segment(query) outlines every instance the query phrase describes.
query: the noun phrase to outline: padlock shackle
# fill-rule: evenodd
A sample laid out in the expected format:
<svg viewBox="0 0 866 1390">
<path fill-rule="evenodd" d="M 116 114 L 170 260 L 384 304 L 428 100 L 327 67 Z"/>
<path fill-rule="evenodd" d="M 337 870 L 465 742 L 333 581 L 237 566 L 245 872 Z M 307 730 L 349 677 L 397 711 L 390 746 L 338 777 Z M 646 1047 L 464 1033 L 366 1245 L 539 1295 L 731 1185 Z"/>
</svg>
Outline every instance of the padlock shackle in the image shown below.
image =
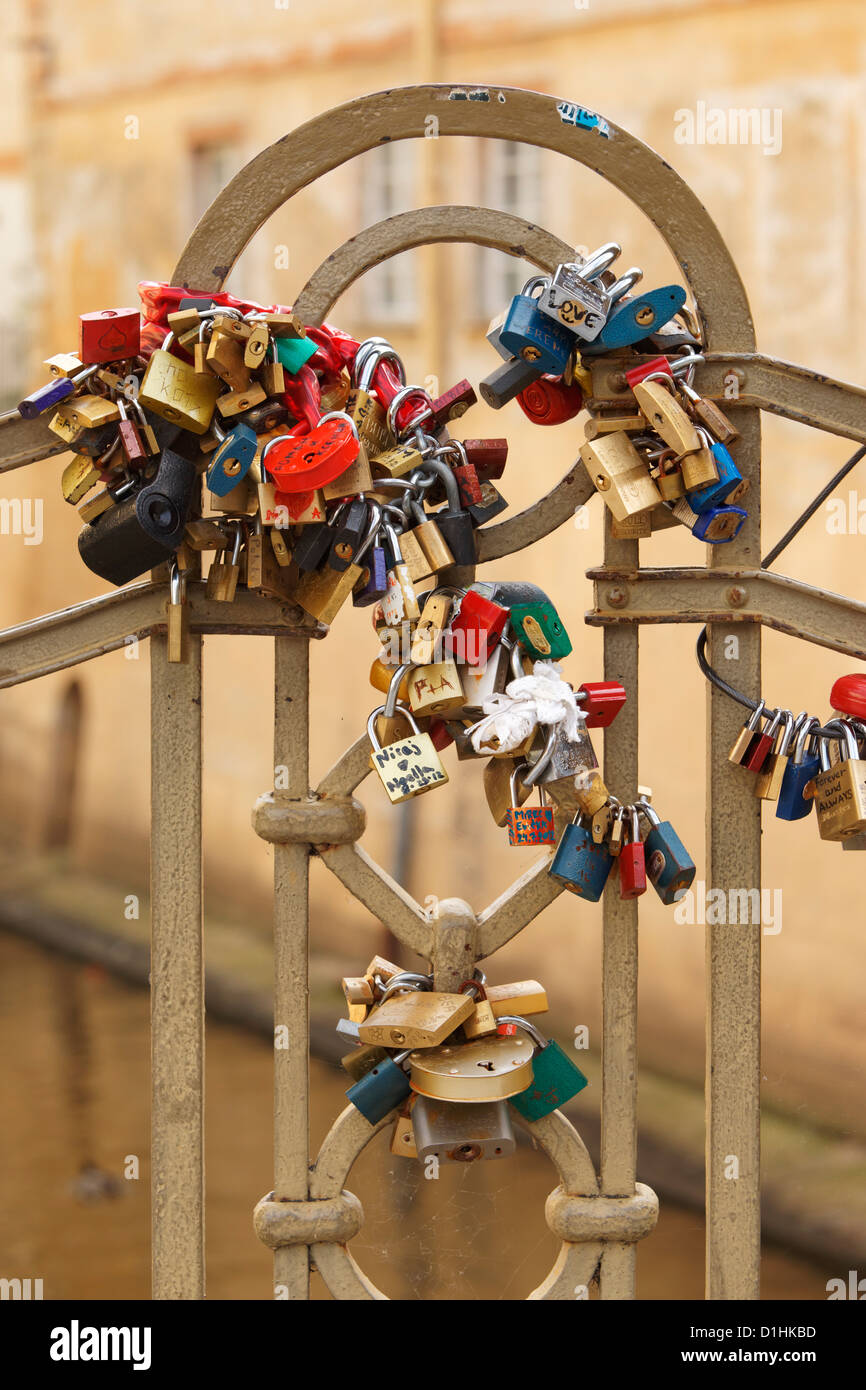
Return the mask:
<svg viewBox="0 0 866 1390">
<path fill-rule="evenodd" d="M 603 244 L 593 252 L 577 267 L 577 271 L 581 278 L 587 280 L 594 280 L 614 263 L 621 253 L 622 247 L 617 243 L 612 241 Z"/>
<path fill-rule="evenodd" d="M 626 294 L 643 278 L 643 271 L 640 267 L 634 266 L 627 270 L 605 291 L 612 307 Z"/>
<path fill-rule="evenodd" d="M 539 1050 L 543 1050 L 549 1045 L 549 1040 L 536 1025 L 519 1016 L 502 1014 L 496 1017 L 497 1025 L 506 1024 L 516 1025 L 528 1034 L 536 1044 Z"/>
<path fill-rule="evenodd" d="M 371 713 L 367 722 L 367 733 L 374 751 L 382 751 L 382 746 L 378 739 L 375 729 L 375 722 L 377 717 L 387 711 L 384 704 L 375 708 Z M 398 713 L 405 715 L 414 733 L 420 735 L 420 730 L 409 707 L 397 700 L 391 715 Z"/>
<path fill-rule="evenodd" d="M 432 472 L 443 481 L 447 499 L 447 508 L 450 513 L 459 513 L 463 510 L 460 501 L 458 484 L 453 472 L 449 467 L 434 456 L 424 461 L 423 468 L 416 471 L 423 472 Z"/>
<path fill-rule="evenodd" d="M 408 434 L 414 429 L 415 425 L 428 416 L 432 407 L 432 401 L 428 393 L 419 385 L 405 385 L 396 393 L 387 409 L 386 422 L 389 430 L 398 441 L 401 434 Z M 413 396 L 420 397 L 424 402 L 422 410 L 409 422 L 403 430 L 398 431 L 396 424 L 397 413 L 403 404 Z"/>
<path fill-rule="evenodd" d="M 398 693 L 401 682 L 406 673 L 416 668 L 416 664 L 409 662 L 401 665 L 397 668 L 391 678 L 385 703 L 383 708 L 386 717 L 393 717 L 398 699 Z"/>
<path fill-rule="evenodd" d="M 432 982 L 430 977 L 419 972 L 413 972 L 405 971 L 393 976 L 388 982 L 377 1002 L 380 1004 L 386 1001 L 393 994 L 403 991 L 429 991 L 432 987 Z"/>
</svg>

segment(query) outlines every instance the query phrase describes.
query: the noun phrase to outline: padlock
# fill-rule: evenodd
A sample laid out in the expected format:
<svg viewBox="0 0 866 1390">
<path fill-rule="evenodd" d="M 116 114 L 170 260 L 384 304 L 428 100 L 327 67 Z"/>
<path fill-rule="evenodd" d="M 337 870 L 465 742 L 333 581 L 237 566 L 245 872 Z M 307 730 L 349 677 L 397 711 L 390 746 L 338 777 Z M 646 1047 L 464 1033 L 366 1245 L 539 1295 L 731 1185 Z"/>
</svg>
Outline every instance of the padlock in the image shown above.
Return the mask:
<svg viewBox="0 0 866 1390">
<path fill-rule="evenodd" d="M 363 441 L 359 438 L 359 447 L 357 455 L 353 462 L 334 480 L 324 485 L 322 490 L 325 500 L 347 497 L 366 492 L 372 487 L 373 480 L 367 451 Z"/>
<path fill-rule="evenodd" d="M 216 408 L 220 415 L 225 419 L 232 419 L 241 414 L 247 414 L 253 408 L 263 405 L 266 401 L 266 394 L 261 384 L 255 381 L 252 381 L 242 390 L 224 392 L 217 397 Z"/>
<path fill-rule="evenodd" d="M 701 397 L 693 388 L 688 376 L 684 377 L 678 372 L 674 372 L 675 384 L 685 399 L 687 410 L 698 422 L 709 430 L 722 445 L 727 445 L 739 438 L 739 432 L 715 402 Z M 696 355 L 693 360 L 700 360 Z"/>
<path fill-rule="evenodd" d="M 765 704 L 764 700 L 759 700 L 737 737 L 728 754 L 728 761 L 737 765 L 745 765 L 747 757 L 755 748 L 761 732 L 761 721 L 765 716 Z"/>
<path fill-rule="evenodd" d="M 512 357 L 503 362 L 485 377 L 479 384 L 479 392 L 482 399 L 491 409 L 499 409 L 526 390 L 542 373 L 536 366 L 519 357 Z"/>
<path fill-rule="evenodd" d="M 17 409 L 22 419 L 32 419 L 60 404 L 74 393 L 77 384 L 84 381 L 91 373 L 93 369 L 86 369 L 76 378 L 57 376 L 47 383 L 25 396 L 18 404 Z M 50 427 L 56 433 L 60 433 L 53 419 Z M 71 422 L 66 429 L 72 429 Z"/>
<path fill-rule="evenodd" d="M 134 308 L 123 308 L 84 313 L 79 320 L 79 358 L 83 364 L 100 363 L 138 357 L 140 349 L 140 312 Z"/>
<path fill-rule="evenodd" d="M 232 331 L 233 320 L 218 316 L 211 321 L 211 334 L 205 356 L 206 367 L 229 387 L 230 392 L 245 391 L 250 387 L 251 373 L 244 360 L 245 341 L 239 332 L 240 324 L 233 325 L 238 331 Z"/>
<path fill-rule="evenodd" d="M 152 353 L 142 378 L 138 396 L 140 405 L 176 425 L 196 435 L 204 434 L 210 425 L 222 383 L 214 376 L 197 374 L 193 365 L 173 356 L 169 350 L 174 335 L 168 334 L 162 346 Z"/>
<path fill-rule="evenodd" d="M 388 1058 L 387 1050 L 377 1046 L 368 1045 L 354 1048 L 351 1052 L 341 1057 L 341 1065 L 354 1081 L 359 1081 L 375 1067 Z"/>
<path fill-rule="evenodd" d="M 587 770 L 575 774 L 574 781 L 574 797 L 581 812 L 591 818 L 604 806 L 610 802 L 610 795 L 599 772 L 595 770 Z"/>
<path fill-rule="evenodd" d="M 276 357 L 278 362 L 291 377 L 297 377 L 309 360 L 317 350 L 317 344 L 311 337 L 300 337 L 278 336 L 275 343 Z M 273 333 L 273 319 L 268 322 Z"/>
<path fill-rule="evenodd" d="M 68 421 L 70 429 L 89 430 L 97 430 L 120 419 L 120 410 L 118 404 L 105 396 L 90 394 L 82 394 L 73 397 L 60 407 L 58 414 L 64 421 Z M 59 429 L 54 429 L 54 433 L 60 433 Z"/>
<path fill-rule="evenodd" d="M 668 285 L 621 301 L 610 314 L 603 328 L 595 340 L 593 348 L 607 351 L 633 345 L 668 323 L 685 303 L 686 291 L 679 285 Z"/>
<path fill-rule="evenodd" d="M 540 598 L 529 602 L 512 604 L 509 613 L 509 622 L 512 634 L 529 655 L 536 660 L 557 661 L 572 652 L 572 643 L 555 607 L 543 592 Z"/>
<path fill-rule="evenodd" d="M 280 492 L 305 492 L 322 487 L 341 475 L 358 456 L 360 444 L 357 428 L 349 416 L 341 412 L 334 412 L 321 418 L 308 435 L 285 434 L 269 441 L 262 453 L 262 459 Z"/>
<path fill-rule="evenodd" d="M 463 593 L 445 639 L 445 651 L 457 661 L 473 667 L 485 667 L 508 622 L 509 614 L 506 608 L 487 599 L 471 587 Z"/>
<path fill-rule="evenodd" d="M 583 407 L 583 391 L 576 381 L 567 386 L 561 377 L 545 375 L 532 382 L 516 395 L 518 405 L 529 420 L 538 425 L 553 425 L 562 423 L 575 417 Z"/>
<path fill-rule="evenodd" d="M 551 845 L 556 842 L 553 807 L 545 804 L 545 793 L 543 787 L 539 785 L 540 807 L 528 807 L 520 805 L 517 783 L 518 775 L 522 775 L 525 786 L 525 766 L 513 768 L 510 780 L 510 788 L 512 803 L 506 815 L 510 846 L 528 846 Z"/>
<path fill-rule="evenodd" d="M 443 634 L 448 625 L 452 604 L 451 598 L 447 593 L 434 591 L 426 597 L 417 625 L 413 634 L 410 655 L 411 662 L 419 666 L 426 666 L 443 659 Z"/>
<path fill-rule="evenodd" d="M 592 414 L 586 424 L 584 431 L 585 439 L 591 440 L 605 434 L 621 431 L 634 435 L 641 435 L 646 433 L 646 421 L 640 413 L 624 414 L 620 409 Z"/>
<path fill-rule="evenodd" d="M 499 1020 L 502 1015 L 517 1012 L 523 1015 L 548 1012 L 548 1000 L 546 992 L 538 981 L 530 979 L 496 986 L 486 985 L 487 995 L 495 1017 Z"/>
<path fill-rule="evenodd" d="M 488 999 L 485 985 L 480 980 L 467 980 L 460 985 L 460 993 L 469 993 L 475 1000 L 473 1012 L 462 1022 L 464 1035 L 468 1038 L 487 1036 L 496 1032 L 497 1022 L 491 1005 Z"/>
<path fill-rule="evenodd" d="M 363 540 L 370 521 L 369 505 L 364 498 L 354 498 L 346 503 L 332 519 L 333 538 L 327 558 L 328 567 L 338 572 L 345 571 L 353 562 Z"/>
<path fill-rule="evenodd" d="M 411 1111 L 411 1124 L 417 1157 L 423 1162 L 434 1156 L 438 1161 L 471 1162 L 480 1159 L 495 1159 L 510 1156 L 515 1150 L 516 1144 L 506 1102 L 502 1100 L 460 1104 L 436 1099 L 418 1093 Z"/>
<path fill-rule="evenodd" d="M 481 501 L 468 506 L 469 516 L 476 527 L 482 526 L 508 508 L 507 501 L 491 481 L 484 479 L 481 483 Z"/>
<path fill-rule="evenodd" d="M 265 362 L 271 340 L 267 324 L 261 321 L 257 321 L 253 325 L 250 333 L 245 342 L 244 351 L 244 365 L 248 368 L 253 370 L 262 366 Z"/>
<path fill-rule="evenodd" d="M 595 750 L 582 719 L 578 716 L 576 737 L 570 737 L 560 723 L 551 725 L 542 752 L 533 762 L 525 780 L 527 786 L 539 785 L 549 794 L 560 809 L 573 816 L 581 804 L 575 786 L 575 776 L 595 770 L 598 766 Z"/>
<path fill-rule="evenodd" d="M 532 1060 L 533 1078 L 529 1086 L 509 1100 L 511 1104 L 527 1121 L 536 1121 L 552 1113 L 585 1088 L 589 1081 L 555 1040 L 549 1039 L 536 1026 L 520 1016 L 504 1015 L 499 1019 L 500 1025 L 511 1023 L 528 1035 L 536 1045 Z"/>
<path fill-rule="evenodd" d="M 645 848 L 640 836 L 638 814 L 635 806 L 625 808 L 629 819 L 630 835 L 618 855 L 621 898 L 627 900 L 636 898 L 645 893 L 647 888 Z"/>
<path fill-rule="evenodd" d="M 348 566 L 342 570 L 337 570 L 327 565 L 321 570 L 307 570 L 302 572 L 293 596 L 295 601 L 308 613 L 326 625 L 330 625 L 362 576 L 364 555 L 373 544 L 378 533 L 382 515 L 377 504 L 371 502 L 369 506 L 370 520 L 367 532 Z M 305 536 L 312 528 L 306 528 L 293 553 L 293 557 L 297 562 L 297 551 Z M 332 539 L 332 534 L 329 529 L 328 536 Z"/>
<path fill-rule="evenodd" d="M 385 551 L 380 542 L 380 531 L 377 530 L 373 543 L 364 556 L 364 565 L 361 576 L 353 590 L 353 606 L 358 607 L 366 607 L 377 603 L 386 596 L 388 584 L 388 575 Z"/>
<path fill-rule="evenodd" d="M 329 553 L 335 534 L 335 528 L 327 520 L 323 522 L 305 527 L 300 537 L 295 541 L 292 553 L 292 559 L 302 573 L 317 572 Z"/>
<path fill-rule="evenodd" d="M 826 737 L 821 739 L 819 747 L 821 770 L 814 780 L 814 798 L 820 836 L 823 840 L 840 841 L 866 830 L 866 760 L 860 759 L 857 739 L 851 726 L 841 721 L 835 721 L 825 727 L 832 729 L 843 745 L 843 760 L 831 767 Z"/>
<path fill-rule="evenodd" d="M 221 602 L 234 602 L 240 573 L 240 558 L 243 539 L 243 528 L 240 520 L 234 520 L 225 524 L 233 528 L 233 543 L 231 551 L 226 550 L 217 552 L 209 570 L 206 585 L 206 594 L 209 599 Z"/>
<path fill-rule="evenodd" d="M 784 770 L 776 808 L 776 817 L 788 821 L 800 820 L 811 814 L 814 802 L 811 796 L 807 797 L 803 794 L 820 771 L 821 765 L 817 752 L 807 752 L 807 743 L 811 739 L 813 729 L 820 726 L 816 717 L 807 717 L 800 725 L 796 736 L 793 755 Z"/>
<path fill-rule="evenodd" d="M 619 681 L 599 681 L 597 682 L 585 682 L 579 686 L 576 695 L 581 707 L 587 728 L 605 728 L 610 726 L 627 698 L 625 689 Z"/>
<path fill-rule="evenodd" d="M 405 716 L 412 732 L 383 747 L 376 736 L 376 716 L 385 713 L 385 705 L 377 707 L 369 716 L 367 729 L 372 747 L 369 763 L 379 776 L 392 803 L 398 803 L 431 790 L 448 782 L 448 776 L 440 761 L 429 735 L 421 733 L 411 712 L 407 706 L 396 703 L 396 709 Z"/>
<path fill-rule="evenodd" d="M 482 716 L 484 703 L 494 695 L 502 693 L 513 676 L 511 660 L 512 652 L 512 643 L 503 639 L 493 650 L 485 665 L 464 668 L 461 672 L 461 680 L 465 697 L 464 709 L 456 712 L 460 717 L 479 720 Z"/>
<path fill-rule="evenodd" d="M 765 729 L 759 730 L 743 757 L 741 764 L 746 770 L 755 773 L 762 773 L 777 740 L 780 728 L 782 714 L 781 710 L 775 710 L 769 718 Z"/>
<path fill-rule="evenodd" d="M 454 563 L 454 558 L 434 516 L 427 514 L 418 500 L 407 491 L 405 498 L 411 518 L 416 522 L 411 528 L 411 533 L 417 541 L 427 563 L 426 567 L 427 575 L 432 575 Z M 412 575 L 417 578 L 428 577 L 425 575 Z"/>
<path fill-rule="evenodd" d="M 384 529 L 389 543 L 389 553 L 385 556 L 388 567 L 386 593 L 382 600 L 383 613 L 388 626 L 397 627 L 404 619 L 414 623 L 420 616 L 420 609 L 414 587 L 406 564 L 404 560 L 400 537 L 395 527 L 386 521 Z"/>
<path fill-rule="evenodd" d="M 268 397 L 282 396 L 286 387 L 286 374 L 284 365 L 279 359 L 276 339 L 272 339 L 265 359 L 259 370 L 259 380 Z"/>
<path fill-rule="evenodd" d="M 582 276 L 580 264 L 564 263 L 557 266 L 553 276 L 546 282 L 537 302 L 540 310 L 555 322 L 564 326 L 582 342 L 591 342 L 597 339 L 603 328 L 611 308 L 611 299 L 600 283 L 593 283 Z"/>
<path fill-rule="evenodd" d="M 732 542 L 739 533 L 747 518 L 747 513 L 742 509 L 731 506 L 713 507 L 700 514 L 695 513 L 684 497 L 672 507 L 673 513 L 680 522 L 688 527 L 696 538 L 710 544 L 722 544 Z"/>
<path fill-rule="evenodd" d="M 403 987 L 401 992 L 392 994 L 374 1007 L 359 1028 L 359 1037 L 362 1043 L 375 1044 L 388 1047 L 429 1048 L 437 1047 L 475 1012 L 475 1004 L 470 995 L 459 993 L 447 993 Z"/>
<path fill-rule="evenodd" d="M 144 528 L 136 510 L 138 496 L 136 483 L 131 481 L 115 491 L 115 505 L 109 505 L 107 509 L 83 527 L 78 537 L 79 554 L 86 566 L 99 576 L 118 586 L 145 573 L 168 559 L 173 547 L 164 545 Z"/>
<path fill-rule="evenodd" d="M 830 703 L 834 712 L 859 718 L 866 718 L 866 676 L 856 673 L 837 678 L 831 688 Z"/>
<path fill-rule="evenodd" d="M 628 433 L 620 430 L 586 441 L 580 448 L 580 457 L 592 482 L 615 518 L 621 521 L 650 510 L 662 501 L 661 495 L 650 475 L 647 464 L 635 447 Z"/>
<path fill-rule="evenodd" d="M 346 412 L 357 426 L 359 437 L 364 443 L 371 459 L 385 451 L 394 441 L 386 422 L 386 410 L 378 398 L 372 394 L 372 379 L 380 363 L 387 359 L 397 364 L 402 374 L 402 365 L 394 353 L 381 349 L 363 355 L 360 349 L 355 361 L 355 376 L 346 404 Z M 362 358 L 358 369 L 358 356 Z"/>
<path fill-rule="evenodd" d="M 466 701 L 460 674 L 455 663 L 449 658 L 417 667 L 409 675 L 409 704 L 413 713 L 419 716 L 436 715 L 442 717 L 463 708 Z"/>
<path fill-rule="evenodd" d="M 212 427 L 220 442 L 210 461 L 206 478 L 206 487 L 216 495 L 224 498 L 248 473 L 258 448 L 258 441 L 255 432 L 246 424 L 238 423 L 227 434 L 215 421 Z"/>
<path fill-rule="evenodd" d="M 117 405 L 120 416 L 117 427 L 118 436 L 125 460 L 132 467 L 142 467 L 147 461 L 148 455 L 136 424 L 129 417 L 126 402 L 118 396 Z"/>
<path fill-rule="evenodd" d="M 777 728 L 773 746 L 758 776 L 755 786 L 755 796 L 761 799 L 777 801 L 790 755 L 790 750 L 799 721 L 804 715 L 798 716 L 798 721 L 795 721 L 792 711 L 783 710 L 779 712 L 779 724 Z"/>
<path fill-rule="evenodd" d="M 651 829 L 644 843 L 646 862 L 646 874 L 662 902 L 669 905 L 680 900 L 688 890 L 695 877 L 696 867 L 670 823 L 661 821 L 654 809 L 644 799 L 637 802 L 637 810 L 649 822 Z"/>
<path fill-rule="evenodd" d="M 69 378 L 83 371 L 84 365 L 80 358 L 74 353 L 57 353 L 43 360 L 43 365 L 49 368 L 51 376 Z"/>
<path fill-rule="evenodd" d="M 613 866 L 613 858 L 608 847 L 604 842 L 596 843 L 591 833 L 581 822 L 579 814 L 572 823 L 567 826 L 559 842 L 549 868 L 549 874 L 563 884 L 568 891 L 594 902 L 600 899 Z"/>
<path fill-rule="evenodd" d="M 732 504 L 739 502 L 749 489 L 749 481 L 743 478 L 733 459 L 725 446 L 717 442 L 713 442 L 710 447 L 718 475 L 717 482 L 710 481 L 707 485 L 689 490 L 688 501 L 693 511 L 699 514 L 725 503 Z"/>
<path fill-rule="evenodd" d="M 686 454 L 678 460 L 686 493 L 689 495 L 689 505 L 696 511 L 691 502 L 691 493 L 697 490 L 703 495 L 706 489 L 719 482 L 719 472 L 712 449 L 712 440 L 705 430 L 698 428 L 698 434 L 703 446 L 696 451 Z"/>
<path fill-rule="evenodd" d="M 448 1042 L 436 1048 L 413 1050 L 409 1055 L 411 1089 L 421 1095 L 457 1103 L 467 1103 L 506 1099 L 524 1090 L 532 1081 L 532 1048 L 527 1039 L 521 1036 L 497 1035 L 470 1040 L 464 1043 Z"/>
<path fill-rule="evenodd" d="M 533 292 L 538 289 L 547 289 L 548 277 L 535 275 L 528 280 L 520 293 L 513 298 L 501 330 L 500 338 L 501 344 L 516 356 L 535 367 L 539 372 L 560 375 L 564 371 L 574 344 L 574 331 L 554 321 L 542 311 Z"/>
<path fill-rule="evenodd" d="M 446 506 L 432 514 L 432 518 L 453 558 L 453 563 L 459 566 L 475 565 L 477 557 L 475 529 L 470 512 L 461 507 L 457 482 L 450 468 L 439 459 L 432 457 L 424 461 L 424 471 L 436 473 L 444 482 L 447 499 Z"/>
<path fill-rule="evenodd" d="M 485 767 L 483 775 L 483 786 L 488 805 L 496 825 L 501 828 L 505 827 L 509 815 L 513 807 L 519 807 L 533 795 L 533 788 L 524 786 L 519 774 L 518 759 L 491 758 Z"/>
<path fill-rule="evenodd" d="M 501 478 L 506 466 L 508 455 L 508 442 L 506 438 L 467 438 L 462 441 L 462 446 L 468 460 L 475 469 L 480 480 L 487 480 Z"/>
<path fill-rule="evenodd" d="M 678 458 L 698 451 L 701 447 L 701 440 L 696 428 L 675 396 L 672 378 L 660 372 L 658 378 L 649 376 L 632 388 L 636 401 L 650 426 L 674 452 Z"/>
<path fill-rule="evenodd" d="M 87 457 L 77 456 L 64 468 L 61 478 L 61 489 L 64 500 L 73 505 L 77 504 L 96 484 L 100 479 L 100 469 L 94 466 L 93 461 Z"/>
<path fill-rule="evenodd" d="M 401 1064 L 409 1055 L 408 1050 L 404 1050 L 379 1062 L 363 1075 L 346 1093 L 347 1100 L 373 1125 L 378 1124 L 397 1106 L 403 1103 L 410 1094 L 410 1081 Z"/>
</svg>

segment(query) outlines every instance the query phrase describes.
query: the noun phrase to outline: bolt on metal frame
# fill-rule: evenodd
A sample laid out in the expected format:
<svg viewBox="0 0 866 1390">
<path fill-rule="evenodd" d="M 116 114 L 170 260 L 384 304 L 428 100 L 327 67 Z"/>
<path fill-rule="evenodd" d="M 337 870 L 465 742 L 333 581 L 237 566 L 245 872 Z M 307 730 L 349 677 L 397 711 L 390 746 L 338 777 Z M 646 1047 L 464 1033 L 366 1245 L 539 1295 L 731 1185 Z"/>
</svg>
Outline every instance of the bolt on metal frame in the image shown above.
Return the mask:
<svg viewBox="0 0 866 1390">
<path fill-rule="evenodd" d="M 204 1297 L 203 1031 L 201 829 L 201 636 L 205 633 L 271 634 L 275 639 L 274 762 L 288 768 L 288 787 L 260 798 L 252 814 L 255 832 L 274 844 L 275 1023 L 287 1027 L 289 1047 L 275 1050 L 275 1188 L 255 1209 L 256 1230 L 274 1253 L 274 1283 L 285 1297 L 306 1299 L 312 1263 L 336 1298 L 384 1298 L 353 1261 L 346 1245 L 363 1221 L 359 1203 L 344 1187 L 352 1162 L 377 1130 L 350 1106 L 339 1116 L 310 1169 L 308 1050 L 309 861 L 312 851 L 405 944 L 431 961 L 437 989 L 453 987 L 536 916 L 560 892 L 543 859 L 479 915 L 460 899 L 445 900 L 429 915 L 358 846 L 366 818 L 354 792 L 368 771 L 367 740 L 360 738 L 311 793 L 308 766 L 309 642 L 326 634 L 292 603 L 241 591 L 231 606 L 208 600 L 201 582 L 190 583 L 188 663 L 167 663 L 165 581 L 140 584 L 0 633 L 0 689 L 71 666 L 122 646 L 131 634 L 151 637 L 152 701 L 161 714 L 152 738 L 153 1297 Z M 710 548 L 707 568 L 640 570 L 637 543 L 606 538 L 590 622 L 604 626 L 604 675 L 622 677 L 631 697 L 604 740 L 606 780 L 619 797 L 633 799 L 637 781 L 639 625 L 643 622 L 709 622 L 711 662 L 731 629 L 740 635 L 740 685 L 750 696 L 759 694 L 761 623 L 866 659 L 866 606 L 760 571 L 760 408 L 851 438 L 866 441 L 866 392 L 756 353 L 746 294 L 720 234 L 693 193 L 660 157 L 617 126 L 573 125 L 565 113 L 576 108 L 533 91 L 442 84 L 402 88 L 354 100 L 309 122 L 256 157 L 223 191 L 195 229 L 171 279 L 202 291 L 219 289 L 252 234 L 294 193 L 331 169 L 386 140 L 422 137 L 435 113 L 440 134 L 519 140 L 560 152 L 591 167 L 629 196 L 655 224 L 682 268 L 705 335 L 707 360 L 695 377 L 702 394 L 721 399 L 726 374 L 737 375 L 738 465 L 752 484 L 749 522 L 723 555 Z M 636 1177 L 636 1089 L 637 905 L 607 892 L 603 904 L 602 1155 L 599 1176 L 573 1127 L 558 1112 L 528 1127 L 560 1173 L 545 1216 L 563 1244 L 554 1269 L 530 1298 L 571 1298 L 598 1273 L 602 1298 L 634 1298 L 634 1244 L 654 1227 L 658 1200 Z M 760 926 L 707 928 L 707 1298 L 757 1298 L 760 1260 L 759 1133 Z M 487 208 L 420 208 L 367 229 L 327 258 L 294 305 L 307 324 L 319 323 L 349 285 L 373 265 L 411 246 L 440 241 L 476 241 L 551 269 L 572 249 L 540 228 Z M 725 756 L 740 722 L 732 703 L 708 690 L 707 878 L 710 886 L 760 885 L 760 805 L 742 794 Z M 544 537 L 592 495 L 593 487 L 578 462 L 549 494 L 524 512 L 479 532 L 479 563 L 513 553 Z M 0 473 L 63 450 L 41 420 L 0 425 Z M 610 363 L 593 366 L 594 393 L 613 396 L 626 390 L 602 378 Z M 740 1157 L 740 1180 L 724 1182 L 724 1160 L 732 1152 Z"/>
</svg>

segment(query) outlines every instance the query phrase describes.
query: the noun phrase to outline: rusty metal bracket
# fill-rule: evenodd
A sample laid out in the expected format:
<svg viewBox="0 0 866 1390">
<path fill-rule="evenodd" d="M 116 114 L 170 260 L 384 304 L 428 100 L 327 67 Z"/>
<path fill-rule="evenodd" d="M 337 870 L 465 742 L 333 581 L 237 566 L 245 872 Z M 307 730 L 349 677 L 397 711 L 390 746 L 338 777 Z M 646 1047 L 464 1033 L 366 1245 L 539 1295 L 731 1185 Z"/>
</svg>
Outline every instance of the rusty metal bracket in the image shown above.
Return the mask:
<svg viewBox="0 0 866 1390">
<path fill-rule="evenodd" d="M 688 568 L 626 569 L 603 567 L 587 570 L 587 577 L 593 580 L 596 606 L 584 616 L 589 625 L 692 623 L 759 624 L 866 661 L 866 605 L 765 570 Z"/>
</svg>

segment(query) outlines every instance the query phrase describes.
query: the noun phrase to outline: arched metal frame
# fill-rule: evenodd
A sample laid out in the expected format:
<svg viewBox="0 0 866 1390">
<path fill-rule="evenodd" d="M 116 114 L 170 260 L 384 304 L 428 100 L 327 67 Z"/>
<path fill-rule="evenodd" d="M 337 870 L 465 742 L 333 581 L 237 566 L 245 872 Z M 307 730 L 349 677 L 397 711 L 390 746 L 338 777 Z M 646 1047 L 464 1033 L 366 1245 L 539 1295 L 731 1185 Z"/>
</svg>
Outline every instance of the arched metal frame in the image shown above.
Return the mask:
<svg viewBox="0 0 866 1390">
<path fill-rule="evenodd" d="M 160 713 L 152 763 L 153 1296 L 192 1299 L 204 1295 L 202 904 L 201 867 L 201 633 L 239 632 L 275 635 L 275 763 L 288 768 L 288 789 L 261 797 L 252 815 L 256 831 L 275 845 L 275 1022 L 288 1028 L 289 1046 L 275 1051 L 275 1185 L 257 1209 L 257 1230 L 275 1252 L 275 1283 L 287 1298 L 307 1298 L 311 1257 L 337 1297 L 381 1298 L 342 1247 L 361 1222 L 358 1202 L 341 1188 L 352 1161 L 375 1131 L 354 1111 L 343 1112 L 325 1142 L 311 1176 L 308 1146 L 308 865 L 312 850 L 400 939 L 432 960 L 438 988 L 465 978 L 467 961 L 491 955 L 557 895 L 543 860 L 478 916 L 461 900 L 442 901 L 431 918 L 358 847 L 365 813 L 352 794 L 367 770 L 365 741 L 359 739 L 311 794 L 308 761 L 308 645 L 325 632 L 291 604 L 242 592 L 228 614 L 191 585 L 189 661 L 181 667 L 166 662 L 165 583 L 141 584 L 0 634 L 0 688 L 87 660 L 137 635 L 151 637 L 152 701 Z M 759 407 L 856 439 L 866 439 L 866 392 L 757 354 L 744 289 L 720 235 L 693 193 L 664 161 L 632 136 L 574 104 L 516 89 L 439 85 L 398 89 L 354 100 L 308 123 L 257 156 L 223 191 L 195 229 L 172 279 L 201 291 L 219 288 L 247 242 L 269 215 L 309 182 L 380 142 L 437 133 L 526 141 L 582 161 L 628 195 L 655 224 L 683 270 L 706 335 L 707 359 L 696 380 L 704 395 L 720 397 L 732 370 L 738 381 L 738 464 L 752 483 L 749 524 L 722 556 L 710 547 L 707 569 L 641 571 L 637 543 L 614 540 L 606 526 L 604 566 L 594 571 L 597 605 L 588 620 L 604 625 L 605 672 L 624 678 L 631 699 L 605 737 L 605 780 L 624 799 L 636 792 L 639 624 L 644 621 L 711 622 L 710 659 L 734 626 L 740 638 L 739 686 L 758 693 L 761 623 L 866 657 L 866 607 L 759 571 L 760 501 Z M 574 1129 L 559 1114 L 531 1127 L 563 1180 L 548 1202 L 547 1221 L 565 1242 L 559 1263 L 532 1297 L 567 1298 L 599 1268 L 602 1298 L 634 1297 L 634 1243 L 655 1223 L 656 1199 L 635 1180 L 637 906 L 606 893 L 603 908 L 602 1158 L 598 1181 Z M 757 1298 L 759 1269 L 759 1094 L 760 926 L 707 928 L 707 1297 Z M 438 240 L 473 240 L 552 268 L 569 247 L 538 227 L 484 209 L 426 208 L 366 229 L 327 259 L 295 301 L 307 323 L 319 321 L 360 273 L 400 250 Z M 714 887 L 760 884 L 760 806 L 742 795 L 724 756 L 738 726 L 738 713 L 713 690 L 708 695 L 707 879 Z M 480 561 L 507 555 L 545 536 L 592 493 L 577 466 L 534 507 L 480 533 Z M 0 426 L 0 472 L 62 450 L 40 420 Z M 622 393 L 605 361 L 593 367 L 593 395 L 611 400 Z M 724 1158 L 734 1152 L 741 1163 L 738 1183 L 724 1181 Z"/>
</svg>

